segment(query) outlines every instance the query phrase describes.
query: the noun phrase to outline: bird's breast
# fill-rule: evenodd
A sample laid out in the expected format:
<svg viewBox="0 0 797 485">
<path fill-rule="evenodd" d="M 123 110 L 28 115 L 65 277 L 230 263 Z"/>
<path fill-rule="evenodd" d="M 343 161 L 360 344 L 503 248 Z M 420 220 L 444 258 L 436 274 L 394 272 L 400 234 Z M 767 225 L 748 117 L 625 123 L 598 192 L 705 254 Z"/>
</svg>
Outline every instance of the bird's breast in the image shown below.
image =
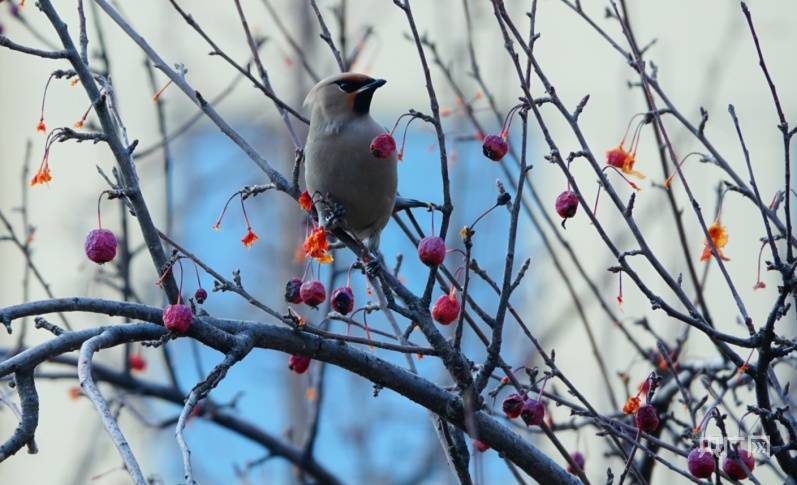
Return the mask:
<svg viewBox="0 0 797 485">
<path fill-rule="evenodd" d="M 305 149 L 305 178 L 308 191 L 312 194 L 319 193 L 342 205 L 346 211 L 345 219 L 349 226 L 357 232 L 367 231 L 374 227 L 377 231 L 384 226 L 392 213 L 397 187 L 397 166 L 395 153 L 386 159 L 378 159 L 370 153 L 370 141 L 384 130 L 370 117 L 341 124 L 327 123 L 311 123 L 310 131 Z M 362 238 L 368 235 L 359 234 Z"/>
</svg>

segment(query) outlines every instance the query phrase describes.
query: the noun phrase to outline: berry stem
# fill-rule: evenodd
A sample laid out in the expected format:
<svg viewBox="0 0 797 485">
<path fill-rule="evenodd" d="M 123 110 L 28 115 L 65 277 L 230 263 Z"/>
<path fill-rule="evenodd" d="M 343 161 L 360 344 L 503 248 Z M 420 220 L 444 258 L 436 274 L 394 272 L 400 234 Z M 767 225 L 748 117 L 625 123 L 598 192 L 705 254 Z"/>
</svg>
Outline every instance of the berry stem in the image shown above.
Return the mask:
<svg viewBox="0 0 797 485">
<path fill-rule="evenodd" d="M 102 229 L 101 218 L 101 214 L 100 207 L 103 196 L 110 193 L 109 192 L 108 190 L 103 190 L 100 194 L 98 198 L 97 207 L 97 224 L 99 229 Z"/>
<path fill-rule="evenodd" d="M 39 126 L 44 126 L 44 113 L 45 103 L 49 86 L 51 82 L 55 75 L 55 73 L 51 73 L 46 82 L 42 98 L 40 110 L 40 115 Z"/>
<path fill-rule="evenodd" d="M 201 288 L 202 286 L 200 277 L 198 269 L 198 266 L 194 260 L 192 259 L 193 266 L 194 266 L 198 284 L 198 288 Z"/>
<path fill-rule="evenodd" d="M 756 282 L 753 288 L 753 290 L 761 289 L 767 287 L 761 280 L 761 263 L 763 251 L 766 245 L 767 245 L 767 241 L 763 241 L 761 245 L 758 255 L 757 274 Z"/>
<path fill-rule="evenodd" d="M 180 282 L 178 292 L 177 304 L 181 304 L 182 302 L 182 298 L 183 280 L 184 272 L 182 264 L 182 257 L 180 257 L 177 261 L 178 265 L 180 269 Z"/>
<path fill-rule="evenodd" d="M 219 229 L 222 221 L 225 215 L 229 205 L 232 200 L 237 196 L 242 193 L 239 191 L 234 193 L 229 197 L 224 206 L 219 216 L 216 221 L 212 226 L 212 229 L 217 230 Z"/>
<path fill-rule="evenodd" d="M 621 140 L 619 146 L 623 147 L 629 131 L 634 120 L 635 119 L 640 116 L 645 115 L 648 113 L 641 112 L 633 115 L 630 119 L 628 123 L 627 127 Z"/>
<path fill-rule="evenodd" d="M 675 176 L 678 172 L 678 168 L 673 170 L 673 171 L 664 182 L 664 187 L 668 189 Z M 688 158 L 694 155 L 698 155 L 703 156 L 703 154 L 699 152 L 691 152 L 683 157 L 681 161 L 678 163 L 678 167 L 682 167 Z"/>
<path fill-rule="evenodd" d="M 246 211 L 242 192 L 238 192 L 239 197 L 243 215 L 247 227 L 247 231 L 251 231 L 251 225 Z"/>
</svg>

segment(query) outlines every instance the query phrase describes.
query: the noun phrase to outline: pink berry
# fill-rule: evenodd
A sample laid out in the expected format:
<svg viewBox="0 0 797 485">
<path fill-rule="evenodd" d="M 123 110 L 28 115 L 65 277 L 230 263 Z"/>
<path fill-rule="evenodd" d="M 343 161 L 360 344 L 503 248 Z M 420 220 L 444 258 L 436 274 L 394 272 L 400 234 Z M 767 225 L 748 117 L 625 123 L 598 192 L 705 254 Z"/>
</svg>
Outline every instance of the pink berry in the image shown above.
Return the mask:
<svg viewBox="0 0 797 485">
<path fill-rule="evenodd" d="M 442 238 L 435 236 L 427 236 L 421 240 L 418 246 L 418 254 L 421 261 L 426 265 L 431 267 L 441 265 L 445 259 L 446 253 L 446 246 L 444 241 Z"/>
<path fill-rule="evenodd" d="M 117 241 L 114 235 L 110 230 L 104 229 L 93 229 L 88 235 L 85 241 L 84 246 L 86 256 L 92 261 L 98 264 L 103 264 L 113 260 L 116 254 L 117 246 Z"/>
<path fill-rule="evenodd" d="M 473 439 L 472 442 L 473 447 L 480 452 L 484 452 L 490 449 L 490 446 L 483 442 L 477 439 Z"/>
<path fill-rule="evenodd" d="M 539 426 L 543 424 L 545 413 L 545 408 L 542 402 L 536 399 L 527 399 L 524 403 L 521 410 L 521 418 L 527 426 L 535 425 Z"/>
<path fill-rule="evenodd" d="M 449 294 L 440 296 L 435 303 L 432 310 L 432 317 L 438 322 L 443 325 L 448 325 L 458 318 L 460 310 L 460 305 L 453 290 Z"/>
<path fill-rule="evenodd" d="M 139 354 L 130 354 L 128 361 L 131 370 L 136 371 L 141 371 L 145 370 L 146 366 L 146 362 L 143 357 Z"/>
<path fill-rule="evenodd" d="M 483 146 L 483 154 L 488 158 L 494 161 L 499 161 L 504 157 L 508 150 L 508 145 L 506 141 L 502 136 L 496 135 L 489 135 L 484 139 Z"/>
<path fill-rule="evenodd" d="M 300 289 L 302 285 L 302 280 L 298 278 L 291 278 L 286 284 L 284 296 L 285 300 L 290 303 L 299 304 L 303 302 L 301 295 Z"/>
<path fill-rule="evenodd" d="M 584 472 L 585 463 L 585 459 L 584 455 L 580 452 L 576 451 L 576 452 L 570 454 L 572 461 L 578 466 L 580 471 Z M 568 472 L 575 475 L 578 473 L 574 470 L 572 466 L 568 466 L 567 469 Z"/>
<path fill-rule="evenodd" d="M 300 288 L 300 295 L 303 302 L 309 306 L 316 307 L 326 299 L 326 293 L 324 285 L 318 280 L 311 280 L 303 283 Z"/>
<path fill-rule="evenodd" d="M 354 304 L 354 296 L 351 287 L 347 286 L 335 289 L 332 293 L 330 300 L 333 310 L 343 315 L 347 315 L 353 310 Z"/>
<path fill-rule="evenodd" d="M 311 362 L 311 358 L 309 357 L 294 354 L 289 357 L 289 369 L 294 372 L 298 374 L 302 374 L 306 372 Z"/>
<path fill-rule="evenodd" d="M 659 420 L 656 409 L 653 405 L 647 404 L 640 407 L 636 414 L 635 419 L 636 424 L 639 429 L 645 432 L 653 432 L 659 427 Z"/>
<path fill-rule="evenodd" d="M 503 400 L 502 405 L 502 409 L 508 418 L 513 419 L 518 417 L 521 413 L 523 406 L 524 402 L 524 398 L 518 394 L 514 393 L 509 395 Z"/>
<path fill-rule="evenodd" d="M 715 462 L 713 454 L 710 449 L 700 448 L 696 448 L 691 450 L 688 456 L 688 469 L 692 476 L 696 478 L 710 478 L 715 469 Z"/>
<path fill-rule="evenodd" d="M 579 203 L 577 196 L 573 191 L 568 190 L 561 193 L 556 199 L 555 204 L 556 211 L 560 217 L 567 219 L 567 218 L 571 218 L 576 214 Z"/>
<path fill-rule="evenodd" d="M 736 451 L 738 456 L 734 458 L 726 457 L 723 464 L 723 471 L 730 477 L 735 480 L 743 480 L 748 478 L 748 471 L 751 473 L 755 466 L 755 462 L 753 456 L 745 449 L 740 448 Z"/>
<path fill-rule="evenodd" d="M 198 304 L 203 304 L 206 299 L 207 299 L 208 295 L 207 291 L 205 289 L 200 287 L 195 292 L 194 297 Z"/>
<path fill-rule="evenodd" d="M 182 333 L 186 332 L 189 328 L 192 322 L 192 314 L 190 308 L 185 305 L 177 303 L 179 304 L 168 305 L 163 311 L 162 319 L 164 324 L 167 329 L 173 332 Z"/>
<path fill-rule="evenodd" d="M 370 150 L 373 156 L 380 159 L 387 159 L 396 149 L 396 143 L 393 137 L 388 133 L 381 133 L 372 140 L 370 146 Z"/>
</svg>

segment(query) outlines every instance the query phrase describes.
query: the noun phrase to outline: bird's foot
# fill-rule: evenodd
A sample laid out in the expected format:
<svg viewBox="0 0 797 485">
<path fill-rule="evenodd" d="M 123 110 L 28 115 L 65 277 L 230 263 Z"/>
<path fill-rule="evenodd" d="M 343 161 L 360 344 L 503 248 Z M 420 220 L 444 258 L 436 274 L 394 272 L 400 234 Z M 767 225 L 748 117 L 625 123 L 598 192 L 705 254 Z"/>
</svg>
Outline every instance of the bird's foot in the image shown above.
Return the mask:
<svg viewBox="0 0 797 485">
<path fill-rule="evenodd" d="M 341 204 L 328 200 L 326 204 L 326 210 L 324 215 L 323 226 L 329 230 L 336 228 L 343 227 L 343 219 L 346 213 L 345 209 Z"/>
<path fill-rule="evenodd" d="M 374 256 L 373 254 L 364 257 L 364 267 L 367 274 L 369 278 L 376 278 L 382 266 L 382 262 L 381 255 Z"/>
</svg>

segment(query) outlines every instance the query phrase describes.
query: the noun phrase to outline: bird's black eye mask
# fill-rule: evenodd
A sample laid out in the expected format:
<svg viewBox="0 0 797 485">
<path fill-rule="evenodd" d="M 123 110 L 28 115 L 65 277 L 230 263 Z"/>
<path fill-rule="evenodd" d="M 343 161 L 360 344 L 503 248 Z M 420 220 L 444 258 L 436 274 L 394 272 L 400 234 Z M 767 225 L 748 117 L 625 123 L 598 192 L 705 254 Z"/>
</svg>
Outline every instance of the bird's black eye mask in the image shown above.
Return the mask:
<svg viewBox="0 0 797 485">
<path fill-rule="evenodd" d="M 351 93 L 361 88 L 365 85 L 372 81 L 371 79 L 367 79 L 355 80 L 339 80 L 334 82 L 343 92 Z"/>
</svg>

